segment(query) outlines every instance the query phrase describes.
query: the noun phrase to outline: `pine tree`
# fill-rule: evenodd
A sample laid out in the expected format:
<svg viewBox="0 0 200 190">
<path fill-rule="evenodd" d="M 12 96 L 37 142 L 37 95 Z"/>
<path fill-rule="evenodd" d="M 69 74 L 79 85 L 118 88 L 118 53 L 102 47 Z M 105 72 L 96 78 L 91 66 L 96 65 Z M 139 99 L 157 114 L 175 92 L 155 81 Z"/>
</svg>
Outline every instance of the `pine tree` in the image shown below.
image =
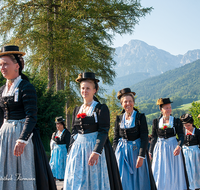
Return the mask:
<svg viewBox="0 0 200 190">
<path fill-rule="evenodd" d="M 66 90 L 66 88 L 72 92 L 68 98 L 68 103 L 67 108 L 71 109 L 78 102 L 76 93 L 77 86 L 74 81 L 79 73 L 85 71 L 91 71 L 96 73 L 97 77 L 102 79 L 103 83 L 112 84 L 115 75 L 114 68 L 115 62 L 113 58 L 114 49 L 110 47 L 114 34 L 132 33 L 136 24 L 138 24 L 140 18 L 151 12 L 152 8 L 143 8 L 139 1 L 131 0 L 95 0 L 72 0 L 3 0 L 0 9 L 0 33 L 3 38 L 2 45 L 9 44 L 19 45 L 21 49 L 28 52 L 27 67 L 31 71 L 37 70 L 43 76 L 48 77 L 48 89 L 54 88 L 57 90 Z"/>
</svg>

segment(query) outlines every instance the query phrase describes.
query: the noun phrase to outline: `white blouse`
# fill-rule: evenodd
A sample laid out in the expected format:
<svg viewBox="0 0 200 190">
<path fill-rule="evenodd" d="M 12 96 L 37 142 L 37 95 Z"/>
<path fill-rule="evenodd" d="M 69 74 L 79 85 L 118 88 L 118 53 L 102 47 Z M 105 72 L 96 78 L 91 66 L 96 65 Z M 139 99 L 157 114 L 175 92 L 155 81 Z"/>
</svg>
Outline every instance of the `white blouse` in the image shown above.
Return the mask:
<svg viewBox="0 0 200 190">
<path fill-rule="evenodd" d="M 171 116 L 169 118 L 169 123 L 163 123 L 163 117 L 160 118 L 159 123 L 159 128 L 163 128 L 165 125 L 169 128 L 173 128 L 173 124 L 174 118 L 175 117 Z"/>
<path fill-rule="evenodd" d="M 17 94 L 17 89 L 20 83 L 23 79 L 21 79 L 21 75 L 19 75 L 14 81 L 11 86 L 9 90 L 8 89 L 8 82 L 7 80 L 6 85 L 3 91 L 2 96 L 3 97 L 10 96 L 14 96 L 14 94 Z"/>
</svg>

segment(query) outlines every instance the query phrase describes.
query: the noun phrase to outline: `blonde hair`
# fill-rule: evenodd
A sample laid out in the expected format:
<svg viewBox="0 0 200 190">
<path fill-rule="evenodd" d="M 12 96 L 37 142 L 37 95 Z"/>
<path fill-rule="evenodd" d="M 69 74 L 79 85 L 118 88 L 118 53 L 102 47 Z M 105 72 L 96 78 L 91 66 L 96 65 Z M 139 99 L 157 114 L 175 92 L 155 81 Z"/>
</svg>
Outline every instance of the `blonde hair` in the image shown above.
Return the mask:
<svg viewBox="0 0 200 190">
<path fill-rule="evenodd" d="M 131 93 L 127 93 L 123 95 L 122 95 L 120 99 L 121 106 L 124 98 L 124 97 L 128 96 L 132 97 L 134 103 L 135 103 L 135 99 L 133 94 Z"/>
</svg>

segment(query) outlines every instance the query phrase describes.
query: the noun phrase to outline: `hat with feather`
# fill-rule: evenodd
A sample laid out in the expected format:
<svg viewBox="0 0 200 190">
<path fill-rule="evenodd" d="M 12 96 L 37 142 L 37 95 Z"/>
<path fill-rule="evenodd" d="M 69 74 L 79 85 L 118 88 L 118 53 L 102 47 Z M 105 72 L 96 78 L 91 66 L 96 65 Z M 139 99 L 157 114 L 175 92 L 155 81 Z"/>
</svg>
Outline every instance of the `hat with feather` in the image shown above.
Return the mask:
<svg viewBox="0 0 200 190">
<path fill-rule="evenodd" d="M 65 121 L 66 120 L 61 117 L 63 116 L 59 116 L 55 118 L 55 123 L 61 123 Z"/>
<path fill-rule="evenodd" d="M 161 106 L 165 104 L 170 104 L 174 102 L 171 102 L 169 98 L 161 98 L 157 100 L 157 105 Z"/>
</svg>

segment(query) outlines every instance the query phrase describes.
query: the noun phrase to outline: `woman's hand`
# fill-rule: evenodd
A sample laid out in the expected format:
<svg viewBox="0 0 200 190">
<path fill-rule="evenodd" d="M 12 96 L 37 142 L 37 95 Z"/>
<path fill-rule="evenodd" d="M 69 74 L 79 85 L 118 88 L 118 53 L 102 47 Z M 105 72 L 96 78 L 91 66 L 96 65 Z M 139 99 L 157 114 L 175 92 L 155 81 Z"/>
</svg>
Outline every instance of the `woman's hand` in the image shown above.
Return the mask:
<svg viewBox="0 0 200 190">
<path fill-rule="evenodd" d="M 177 146 L 174 151 L 173 153 L 175 157 L 176 156 L 180 154 L 181 148 L 180 146 Z"/>
<path fill-rule="evenodd" d="M 136 168 L 138 168 L 142 166 L 143 164 L 143 158 L 139 157 L 137 159 Z"/>
<path fill-rule="evenodd" d="M 92 152 L 92 154 L 90 156 L 88 163 L 89 166 L 93 166 L 94 164 L 97 165 L 99 156 L 100 155 L 94 152 Z"/>
<path fill-rule="evenodd" d="M 153 154 L 149 153 L 149 158 L 151 162 L 152 159 L 152 155 Z"/>
<path fill-rule="evenodd" d="M 19 155 L 20 157 L 23 152 L 26 145 L 25 143 L 17 142 L 16 143 L 14 149 L 14 155 L 18 157 Z"/>
</svg>

